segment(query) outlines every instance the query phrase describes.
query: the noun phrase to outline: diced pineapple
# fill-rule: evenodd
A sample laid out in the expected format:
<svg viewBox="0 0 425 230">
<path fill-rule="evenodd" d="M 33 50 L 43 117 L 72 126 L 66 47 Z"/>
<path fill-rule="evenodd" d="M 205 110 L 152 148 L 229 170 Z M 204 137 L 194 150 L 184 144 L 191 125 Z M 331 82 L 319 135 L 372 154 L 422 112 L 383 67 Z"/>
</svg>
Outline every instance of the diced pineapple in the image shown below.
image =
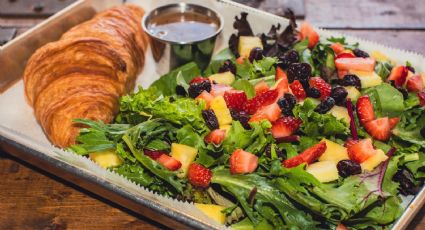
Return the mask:
<svg viewBox="0 0 425 230">
<path fill-rule="evenodd" d="M 114 150 L 106 150 L 104 151 L 98 152 L 94 152 L 89 154 L 90 159 L 92 160 L 103 168 L 114 167 L 121 165 L 123 162 L 123 160 L 118 156 Z"/>
<path fill-rule="evenodd" d="M 223 125 L 218 128 L 221 130 L 225 130 L 226 132 L 226 136 L 230 130 L 232 126 L 230 125 Z"/>
<path fill-rule="evenodd" d="M 220 224 L 224 224 L 226 219 L 226 215 L 223 213 L 221 212 L 226 208 L 223 206 L 211 204 L 203 204 L 195 203 L 194 205 L 199 209 L 206 215 L 212 219 L 220 223 Z"/>
<path fill-rule="evenodd" d="M 217 96 L 212 100 L 210 104 L 210 108 L 214 111 L 220 126 L 231 124 L 232 120 L 231 113 L 230 115 L 230 110 L 228 109 L 225 101 L 223 97 L 224 96 Z"/>
<path fill-rule="evenodd" d="M 394 65 L 397 63 L 393 60 L 392 60 L 387 56 L 381 52 L 376 50 L 376 51 L 371 52 L 370 55 L 373 58 L 377 61 L 384 62 L 389 62 Z"/>
<path fill-rule="evenodd" d="M 382 83 L 383 83 L 382 78 L 373 71 L 372 72 L 358 71 L 350 71 L 351 74 L 354 74 L 358 76 L 361 82 L 362 89 L 363 88 L 367 88 L 379 85 Z"/>
<path fill-rule="evenodd" d="M 336 165 L 339 161 L 349 159 L 349 157 L 347 152 L 347 148 L 339 144 L 326 139 L 323 139 L 321 140 L 326 142 L 326 151 L 320 156 L 318 160 L 321 161 L 333 161 Z"/>
<path fill-rule="evenodd" d="M 240 36 L 239 40 L 238 49 L 240 56 L 243 57 L 248 58 L 252 49 L 258 47 L 262 49 L 263 49 L 263 46 L 260 38 L 255 36 Z"/>
<path fill-rule="evenodd" d="M 388 157 L 382 150 L 378 149 L 375 154 L 362 163 L 361 164 L 361 168 L 366 171 L 371 171 L 377 166 L 384 161 L 388 159 Z"/>
<path fill-rule="evenodd" d="M 197 155 L 198 151 L 197 149 L 190 146 L 185 145 L 176 143 L 172 143 L 171 148 L 171 157 L 172 157 L 181 162 L 182 166 L 181 165 L 180 172 L 182 172 L 177 175 L 180 177 L 185 177 L 187 174 L 188 169 L 190 164 L 194 161 Z"/>
<path fill-rule="evenodd" d="M 339 178 L 338 171 L 336 165 L 333 161 L 321 161 L 314 163 L 307 166 L 306 171 L 311 174 L 322 183 L 330 182 L 338 179 Z"/>
<path fill-rule="evenodd" d="M 344 88 L 346 89 L 348 94 L 347 97 L 351 99 L 351 101 L 356 102 L 359 97 L 361 96 L 361 92 L 356 88 L 353 86 L 345 86 Z"/>
<path fill-rule="evenodd" d="M 349 124 L 350 120 L 350 117 L 346 108 L 341 106 L 335 106 L 328 112 L 331 114 L 339 120 L 342 119 L 347 123 Z"/>
<path fill-rule="evenodd" d="M 231 85 L 235 80 L 235 77 L 233 73 L 229 71 L 221 73 L 219 73 L 211 75 L 208 77 L 210 80 L 215 82 L 219 84 Z"/>
</svg>

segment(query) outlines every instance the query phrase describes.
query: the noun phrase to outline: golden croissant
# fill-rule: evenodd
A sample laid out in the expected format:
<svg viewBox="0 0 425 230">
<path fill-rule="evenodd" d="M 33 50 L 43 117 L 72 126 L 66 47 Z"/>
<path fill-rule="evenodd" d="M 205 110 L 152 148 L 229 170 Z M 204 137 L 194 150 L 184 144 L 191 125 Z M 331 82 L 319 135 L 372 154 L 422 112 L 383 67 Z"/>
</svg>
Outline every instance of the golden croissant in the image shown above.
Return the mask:
<svg viewBox="0 0 425 230">
<path fill-rule="evenodd" d="M 49 139 L 55 146 L 66 147 L 75 143 L 75 139 L 79 132 L 78 124 L 73 123 L 73 119 L 80 118 L 90 119 L 107 123 L 111 122 L 118 110 L 119 97 L 134 88 L 136 77 L 143 68 L 145 53 L 149 42 L 140 25 L 144 11 L 139 7 L 129 4 L 109 9 L 96 15 L 93 19 L 73 27 L 63 35 L 58 41 L 49 43 L 37 50 L 28 61 L 24 74 L 25 93 L 28 103 L 34 108 L 35 116 Z"/>
</svg>

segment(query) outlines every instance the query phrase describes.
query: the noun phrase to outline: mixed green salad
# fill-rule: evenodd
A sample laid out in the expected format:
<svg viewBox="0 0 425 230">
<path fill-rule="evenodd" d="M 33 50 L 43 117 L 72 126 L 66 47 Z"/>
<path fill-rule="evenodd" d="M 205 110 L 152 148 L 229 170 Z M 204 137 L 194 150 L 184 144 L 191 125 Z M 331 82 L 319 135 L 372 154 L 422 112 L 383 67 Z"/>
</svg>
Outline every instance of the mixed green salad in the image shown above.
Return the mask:
<svg viewBox="0 0 425 230">
<path fill-rule="evenodd" d="M 347 44 L 344 37 L 321 38 L 308 23 L 302 24 L 298 30 L 292 15 L 289 27 L 273 26 L 269 32 L 255 36 L 246 18 L 248 14 L 242 13 L 234 23 L 235 33 L 229 38 L 229 47 L 215 55 L 207 69 L 202 72 L 195 63 L 188 63 L 163 76 L 149 87 L 121 98 L 119 112 L 113 125 L 78 118 L 75 122 L 85 125 L 77 139 L 78 143 L 70 148 L 75 154 L 86 155 L 99 164 L 159 194 L 178 199 L 192 202 L 208 216 L 235 229 L 387 229 L 404 211 L 402 199 L 418 192 L 425 177 L 425 93 L 424 89 L 425 75 L 419 73 L 408 63 L 396 63 L 378 51 L 361 51 L 361 44 Z"/>
</svg>

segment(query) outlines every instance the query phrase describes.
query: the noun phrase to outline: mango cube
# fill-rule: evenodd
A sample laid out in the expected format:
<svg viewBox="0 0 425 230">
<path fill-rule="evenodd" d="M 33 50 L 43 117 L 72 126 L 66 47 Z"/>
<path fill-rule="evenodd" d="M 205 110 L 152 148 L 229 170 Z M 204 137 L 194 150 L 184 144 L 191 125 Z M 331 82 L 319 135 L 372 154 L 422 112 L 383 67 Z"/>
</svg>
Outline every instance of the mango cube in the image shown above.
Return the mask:
<svg viewBox="0 0 425 230">
<path fill-rule="evenodd" d="M 99 165 L 103 168 L 114 167 L 121 165 L 123 162 L 123 160 L 118 156 L 114 150 L 104 150 L 106 151 L 94 152 L 89 154 L 89 158 Z"/>
<path fill-rule="evenodd" d="M 226 219 L 226 217 L 224 213 L 221 212 L 226 208 L 223 206 L 211 204 L 203 204 L 195 203 L 194 205 L 199 209 L 206 215 L 212 219 L 220 223 L 220 224 L 224 224 Z"/>
<path fill-rule="evenodd" d="M 212 100 L 210 104 L 210 108 L 214 111 L 220 126 L 228 125 L 231 124 L 232 120 L 231 114 L 229 109 L 228 108 L 224 99 L 223 96 L 217 96 Z"/>
</svg>

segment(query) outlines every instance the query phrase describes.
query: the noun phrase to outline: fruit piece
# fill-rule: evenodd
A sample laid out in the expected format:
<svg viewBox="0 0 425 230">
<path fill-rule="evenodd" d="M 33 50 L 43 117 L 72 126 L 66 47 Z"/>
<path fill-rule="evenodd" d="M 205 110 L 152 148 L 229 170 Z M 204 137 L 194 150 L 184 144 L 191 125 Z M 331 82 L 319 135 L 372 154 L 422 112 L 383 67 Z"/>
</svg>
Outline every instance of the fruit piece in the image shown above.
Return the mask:
<svg viewBox="0 0 425 230">
<path fill-rule="evenodd" d="M 421 75 L 423 83 L 424 87 L 425 85 L 425 73 L 422 73 Z"/>
<path fill-rule="evenodd" d="M 354 70 L 371 72 L 374 71 L 375 65 L 375 60 L 371 58 L 361 58 L 355 57 L 357 58 L 338 58 L 335 60 L 335 64 L 337 69 L 346 70 Z"/>
<path fill-rule="evenodd" d="M 202 115 L 207 126 L 210 130 L 213 130 L 218 128 L 219 126 L 218 120 L 216 116 L 214 111 L 211 109 L 207 109 L 209 110 L 204 110 L 202 111 Z"/>
<path fill-rule="evenodd" d="M 226 72 L 214 74 L 209 76 L 208 79 L 211 80 L 211 81 L 219 84 L 230 85 L 235 81 L 235 77 L 233 73 L 229 71 Z"/>
<path fill-rule="evenodd" d="M 203 188 L 207 188 L 209 186 L 212 176 L 212 171 L 200 164 L 196 163 L 191 163 L 188 169 L 188 179 L 189 183 L 197 187 Z"/>
<path fill-rule="evenodd" d="M 350 117 L 348 113 L 347 108 L 340 106 L 335 106 L 328 112 L 331 114 L 339 120 L 341 119 L 344 120 L 348 125 L 350 122 Z"/>
<path fill-rule="evenodd" d="M 326 142 L 326 149 L 324 153 L 320 156 L 318 160 L 321 161 L 333 161 L 336 165 L 339 161 L 349 159 L 348 155 L 347 148 L 346 148 L 339 144 L 326 139 L 322 139 L 322 141 Z"/>
<path fill-rule="evenodd" d="M 408 79 L 406 83 L 406 88 L 411 92 L 417 92 L 421 91 L 424 87 L 423 81 L 421 76 L 419 75 L 414 75 L 414 76 Z"/>
<path fill-rule="evenodd" d="M 200 101 L 200 100 L 204 100 L 206 104 L 206 108 L 209 108 L 210 104 L 214 97 L 209 93 L 207 91 L 203 91 L 200 95 L 195 98 L 195 100 Z"/>
<path fill-rule="evenodd" d="M 331 161 L 321 161 L 309 165 L 307 166 L 306 171 L 311 174 L 318 180 L 322 183 L 330 182 L 338 179 L 339 177 L 337 168 L 335 163 Z"/>
<path fill-rule="evenodd" d="M 238 64 L 242 65 L 243 64 L 244 64 L 246 57 L 240 56 L 241 57 L 237 58 L 235 62 Z"/>
<path fill-rule="evenodd" d="M 267 106 L 261 108 L 253 115 L 249 121 L 250 122 L 257 122 L 266 119 L 272 122 L 277 120 L 280 116 L 281 115 L 281 111 L 279 107 L 276 103 L 274 103 Z"/>
<path fill-rule="evenodd" d="M 311 164 L 312 163 L 322 155 L 326 150 L 327 149 L 326 142 L 322 141 L 317 144 L 307 149 L 298 155 L 283 161 L 283 163 L 284 167 L 289 168 L 295 167 L 303 163 Z"/>
<path fill-rule="evenodd" d="M 224 96 L 223 96 L 226 102 L 228 108 L 231 109 L 238 111 L 242 111 L 244 108 L 244 107 L 248 100 L 247 97 L 246 93 L 242 90 L 229 90 L 224 93 Z"/>
<path fill-rule="evenodd" d="M 368 58 L 369 56 L 370 55 L 366 52 L 357 48 L 353 50 L 353 54 L 357 57 Z"/>
<path fill-rule="evenodd" d="M 290 88 L 292 92 L 298 100 L 304 100 L 302 99 L 306 98 L 306 93 L 302 85 L 299 80 L 295 80 L 290 84 Z"/>
<path fill-rule="evenodd" d="M 338 43 L 334 43 L 330 45 L 330 46 L 333 50 L 336 55 L 337 55 L 343 52 L 345 48 L 344 47 L 342 44 Z"/>
<path fill-rule="evenodd" d="M 339 225 L 337 225 L 335 230 L 348 230 L 348 229 L 344 224 L 340 223 L 337 224 Z"/>
<path fill-rule="evenodd" d="M 332 89 L 330 96 L 335 100 L 337 104 L 344 104 L 347 96 L 348 94 L 347 90 L 343 87 L 341 86 L 337 86 Z"/>
<path fill-rule="evenodd" d="M 347 98 L 349 98 L 352 100 L 350 101 L 356 102 L 361 95 L 360 91 L 353 86 L 347 86 L 343 87 L 345 88 L 348 94 L 347 93 Z"/>
<path fill-rule="evenodd" d="M 154 160 L 157 160 L 160 156 L 164 154 L 169 154 L 165 151 L 161 150 L 154 150 L 144 149 L 143 152 L 144 154 Z"/>
<path fill-rule="evenodd" d="M 305 82 L 309 79 L 312 74 L 312 70 L 311 66 L 307 63 L 294 63 L 289 65 L 287 72 L 288 81 L 291 82 L 292 82 L 295 80 L 297 80 Z"/>
<path fill-rule="evenodd" d="M 419 99 L 421 105 L 424 106 L 425 106 L 425 92 L 423 89 L 422 91 L 417 93 L 417 95 Z"/>
<path fill-rule="evenodd" d="M 285 93 L 277 102 L 281 110 L 283 115 L 290 116 L 294 115 L 293 114 L 292 110 L 294 107 L 296 103 L 296 99 L 295 96 L 289 93 Z"/>
<path fill-rule="evenodd" d="M 283 69 L 279 67 L 276 67 L 275 80 L 276 81 L 281 80 L 279 79 L 286 78 L 287 80 L 287 75 L 285 71 L 281 70 Z"/>
<path fill-rule="evenodd" d="M 373 87 L 379 85 L 383 83 L 382 78 L 378 76 L 375 72 L 371 72 L 371 76 L 369 77 L 360 77 L 359 75 L 359 78 L 361 82 L 362 87 L 365 88 Z"/>
<path fill-rule="evenodd" d="M 121 165 L 123 162 L 123 160 L 118 156 L 114 150 L 104 150 L 106 151 L 94 152 L 89 154 L 90 159 L 92 160 L 103 168 L 115 167 Z"/>
<path fill-rule="evenodd" d="M 238 51 L 240 55 L 240 57 L 248 58 L 252 49 L 257 47 L 263 49 L 263 46 L 260 38 L 255 36 L 240 36 L 239 39 L 238 47 Z"/>
<path fill-rule="evenodd" d="M 225 132 L 225 136 L 227 136 L 227 135 L 230 130 L 232 126 L 233 125 L 222 125 L 224 126 L 220 126 L 219 129 L 224 131 Z"/>
<path fill-rule="evenodd" d="M 276 90 L 270 90 L 265 92 L 255 96 L 255 97 L 249 100 L 248 101 L 245 105 L 244 110 L 245 111 L 250 114 L 254 114 L 256 111 L 265 106 L 269 105 L 273 103 L 277 100 L 278 95 L 278 91 Z"/>
<path fill-rule="evenodd" d="M 267 83 L 263 80 L 261 80 L 261 81 L 257 83 L 254 87 L 256 95 L 258 95 L 265 92 L 269 90 L 270 88 Z"/>
<path fill-rule="evenodd" d="M 255 61 L 261 60 L 263 57 L 263 52 L 262 48 L 256 47 L 251 50 L 249 55 L 248 59 L 252 64 Z"/>
<path fill-rule="evenodd" d="M 241 111 L 231 110 L 231 113 L 232 119 L 239 121 L 244 128 L 248 130 L 252 128 L 251 127 L 249 124 L 250 115 L 244 111 Z"/>
<path fill-rule="evenodd" d="M 381 52 L 376 50 L 377 51 L 372 51 L 370 54 L 370 56 L 376 60 L 381 62 L 385 62 L 389 61 L 391 62 L 388 56 L 387 56 Z"/>
<path fill-rule="evenodd" d="M 289 66 L 291 64 L 299 62 L 299 55 L 297 51 L 295 50 L 290 50 L 283 55 L 279 57 L 280 64 L 279 62 L 278 65 L 278 66 L 283 69 L 287 69 Z M 274 79 L 277 80 L 279 79 Z"/>
<path fill-rule="evenodd" d="M 204 81 L 209 80 L 203 77 L 199 76 L 194 78 L 190 81 L 190 84 L 195 84 L 200 83 Z"/>
<path fill-rule="evenodd" d="M 360 140 L 351 139 L 353 138 L 349 138 L 345 141 L 344 146 L 344 147 L 348 148 L 347 149 L 354 145 L 355 143 L 356 145 L 359 141 Z"/>
<path fill-rule="evenodd" d="M 404 66 L 397 66 L 392 69 L 390 74 L 388 78 L 387 77 L 387 81 L 394 81 L 394 84 L 399 87 L 403 86 L 406 80 L 408 73 L 408 69 Z"/>
<path fill-rule="evenodd" d="M 382 141 L 387 141 L 389 138 L 391 134 L 390 129 L 390 123 L 388 117 L 382 117 L 384 118 L 380 118 L 370 121 L 366 122 L 364 125 L 365 130 L 371 135 L 374 139 Z"/>
<path fill-rule="evenodd" d="M 208 79 L 194 78 L 196 79 L 194 82 L 189 84 L 188 93 L 191 98 L 195 98 L 197 97 L 204 91 L 210 92 L 211 90 L 211 83 Z"/>
<path fill-rule="evenodd" d="M 351 53 L 345 52 L 343 52 L 339 54 L 335 57 L 335 60 L 341 58 L 355 58 L 355 55 Z"/>
<path fill-rule="evenodd" d="M 369 97 L 370 96 L 364 95 L 366 96 L 361 96 L 357 101 L 356 105 L 357 111 L 357 115 L 361 124 L 363 125 L 370 121 L 374 120 L 375 118 L 373 107 L 372 103 Z"/>
<path fill-rule="evenodd" d="M 166 154 L 162 154 L 156 161 L 158 162 L 168 169 L 172 171 L 175 171 L 181 168 L 182 164 L 181 162 L 174 158 Z"/>
<path fill-rule="evenodd" d="M 319 106 L 318 104 L 314 111 L 320 113 L 320 114 L 324 114 L 331 110 L 334 106 L 335 105 L 335 101 L 332 97 L 328 97 L 321 101 L 320 100 Z"/>
<path fill-rule="evenodd" d="M 397 125 L 400 120 L 400 118 L 398 117 L 393 117 L 395 118 L 390 118 L 389 121 L 390 125 L 390 129 L 392 129 Z"/>
<path fill-rule="evenodd" d="M 232 87 L 227 85 L 221 84 L 212 84 L 210 94 L 214 97 L 223 96 L 226 91 L 234 89 Z"/>
<path fill-rule="evenodd" d="M 211 101 L 210 108 L 214 111 L 217 118 L 218 122 L 220 126 L 223 125 L 231 124 L 232 120 L 232 118 L 229 110 L 227 107 L 226 102 L 223 97 L 224 96 L 219 96 L 217 97 L 216 97 Z"/>
<path fill-rule="evenodd" d="M 205 204 L 195 203 L 194 205 L 206 215 L 212 219 L 216 221 L 221 224 L 225 224 L 226 216 L 222 211 L 225 209 L 226 209 L 226 207 L 218 205 L 212 204 Z"/>
<path fill-rule="evenodd" d="M 276 82 L 272 88 L 270 89 L 277 89 L 278 91 L 278 96 L 279 98 L 283 96 L 285 93 L 289 92 L 289 85 L 288 80 L 286 75 L 284 75 L 278 80 Z"/>
<path fill-rule="evenodd" d="M 351 160 L 345 159 L 347 160 L 342 160 L 337 163 L 337 167 L 339 175 L 344 178 L 353 175 L 360 174 L 362 171 L 360 164 Z"/>
<path fill-rule="evenodd" d="M 212 131 L 207 135 L 205 136 L 204 141 L 207 143 L 212 143 L 216 145 L 220 145 L 225 138 L 226 134 L 226 130 L 216 129 Z"/>
<path fill-rule="evenodd" d="M 361 81 L 359 77 L 357 75 L 353 74 L 347 74 L 340 80 L 339 81 L 342 86 L 353 86 L 357 89 L 360 90 L 361 88 Z"/>
<path fill-rule="evenodd" d="M 359 140 L 358 142 L 348 147 L 347 148 L 350 159 L 358 163 L 362 163 L 375 154 L 376 150 L 374 148 L 372 144 L 372 140 L 368 138 L 368 139 Z"/>
<path fill-rule="evenodd" d="M 312 77 L 309 81 L 310 86 L 313 87 L 317 88 L 320 92 L 320 99 L 322 100 L 330 96 L 331 90 L 332 90 L 331 85 L 326 82 L 323 78 L 319 77 Z"/>
<path fill-rule="evenodd" d="M 233 174 L 239 174 L 250 173 L 254 172 L 258 165 L 258 157 L 251 153 L 245 151 L 241 149 L 236 149 L 232 154 L 229 160 L 230 164 L 230 172 Z"/>
<path fill-rule="evenodd" d="M 361 167 L 362 169 L 367 171 L 371 171 L 377 166 L 381 163 L 388 159 L 388 157 L 382 150 L 378 149 L 377 149 L 374 155 L 369 158 L 362 163 L 361 162 Z"/>
<path fill-rule="evenodd" d="M 184 145 L 182 144 L 172 143 L 171 148 L 171 156 L 177 160 L 181 162 L 182 166 L 181 167 L 181 174 L 179 174 L 179 177 L 183 177 L 186 176 L 189 165 L 194 161 L 198 153 L 197 149 L 190 146 Z"/>
<path fill-rule="evenodd" d="M 219 69 L 218 72 L 221 73 L 229 71 L 234 74 L 236 74 L 236 67 L 231 60 L 226 60 Z"/>
<path fill-rule="evenodd" d="M 314 29 L 308 22 L 305 22 L 301 25 L 300 30 L 300 36 L 301 40 L 308 38 L 308 46 L 310 49 L 314 47 L 319 41 L 319 36 L 317 32 Z"/>
<path fill-rule="evenodd" d="M 300 119 L 297 119 L 291 116 L 285 116 L 273 122 L 272 125 L 271 131 L 274 138 L 280 138 L 292 135 L 298 129 L 302 122 Z"/>
<path fill-rule="evenodd" d="M 321 93 L 317 88 L 313 87 L 306 89 L 306 93 L 308 97 L 315 98 L 319 98 L 321 97 Z"/>
</svg>

